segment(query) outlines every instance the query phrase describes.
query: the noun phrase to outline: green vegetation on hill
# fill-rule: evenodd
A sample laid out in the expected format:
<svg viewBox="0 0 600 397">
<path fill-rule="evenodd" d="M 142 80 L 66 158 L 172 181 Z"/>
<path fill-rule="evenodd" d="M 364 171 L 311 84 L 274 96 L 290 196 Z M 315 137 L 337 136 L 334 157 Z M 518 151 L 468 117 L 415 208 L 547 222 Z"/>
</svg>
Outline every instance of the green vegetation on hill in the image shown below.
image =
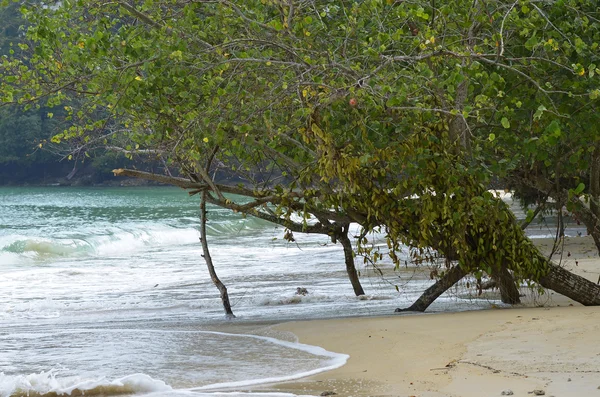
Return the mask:
<svg viewBox="0 0 600 397">
<path fill-rule="evenodd" d="M 67 168 L 68 164 L 57 164 L 58 159 L 50 153 L 39 149 L 39 144 L 52 134 L 52 126 L 47 116 L 47 111 L 44 107 L 24 111 L 23 106 L 15 105 L 0 107 L 0 184 L 34 182 L 48 182 L 51 177 L 62 175 Z M 12 3 L 0 9 L 0 56 L 4 55 L 8 56 L 13 53 L 20 39 L 24 34 L 22 27 L 23 22 L 20 16 L 19 4 Z"/>
<path fill-rule="evenodd" d="M 99 183 L 112 178 L 111 169 L 132 164 L 121 155 L 91 152 L 84 156 L 77 162 L 68 159 L 68 148 L 57 145 L 50 146 L 46 144 L 61 126 L 61 109 L 51 109 L 45 106 L 33 107 L 26 110 L 24 105 L 13 104 L 0 107 L 0 184 L 22 184 L 26 183 L 41 184 L 61 182 L 72 183 L 65 179 L 75 167 L 80 170 L 71 181 L 77 183 Z M 18 45 L 25 37 L 24 24 L 18 3 L 11 3 L 0 8 L 0 56 L 13 56 L 20 51 Z"/>
</svg>

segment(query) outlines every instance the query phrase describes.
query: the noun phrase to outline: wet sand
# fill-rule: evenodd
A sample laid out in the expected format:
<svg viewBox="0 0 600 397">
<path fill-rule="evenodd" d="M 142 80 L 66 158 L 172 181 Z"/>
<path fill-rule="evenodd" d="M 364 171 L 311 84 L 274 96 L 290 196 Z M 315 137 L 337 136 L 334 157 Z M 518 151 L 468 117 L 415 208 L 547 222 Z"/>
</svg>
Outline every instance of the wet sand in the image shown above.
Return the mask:
<svg viewBox="0 0 600 397">
<path fill-rule="evenodd" d="M 600 396 L 600 307 L 583 307 L 560 295 L 550 292 L 542 296 L 530 293 L 518 307 L 467 312 L 411 315 L 401 314 L 384 317 L 337 319 L 293 322 L 279 325 L 275 329 L 294 333 L 302 343 L 321 346 L 330 351 L 349 354 L 350 358 L 344 367 L 297 381 L 267 386 L 261 389 L 316 395 L 330 391 L 343 396 L 487 397 L 512 392 L 514 396 L 534 396 L 534 390 L 542 390 L 546 396 L 565 397 Z M 598 280 L 600 273 L 600 262 L 590 238 L 568 238 L 563 248 L 563 265 L 594 282 Z M 545 251 L 552 245 L 551 240 L 539 240 L 539 244 Z"/>
</svg>

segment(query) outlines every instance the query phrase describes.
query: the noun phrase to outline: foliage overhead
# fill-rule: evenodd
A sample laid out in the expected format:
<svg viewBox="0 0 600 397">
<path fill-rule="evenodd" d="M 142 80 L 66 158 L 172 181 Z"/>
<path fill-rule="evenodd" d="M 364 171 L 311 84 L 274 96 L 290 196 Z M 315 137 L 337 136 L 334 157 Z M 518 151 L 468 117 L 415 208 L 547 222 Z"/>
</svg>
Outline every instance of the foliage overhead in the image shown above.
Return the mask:
<svg viewBox="0 0 600 397">
<path fill-rule="evenodd" d="M 598 126 L 600 14 L 595 0 L 511 1 L 294 0 L 200 1 L 159 0 L 98 2 L 63 0 L 21 9 L 28 22 L 25 41 L 0 63 L 0 101 L 31 106 L 43 98 L 48 105 L 65 110 L 72 127 L 54 136 L 54 142 L 69 140 L 80 153 L 102 145 L 130 155 L 148 155 L 180 167 L 190 178 L 211 189 L 209 200 L 219 205 L 285 224 L 294 212 L 318 218 L 320 228 L 333 235 L 338 225 L 358 221 L 366 231 L 359 239 L 359 253 L 376 262 L 383 254 L 367 242 L 368 232 L 381 227 L 388 234 L 388 255 L 398 264 L 397 251 L 402 243 L 424 250 L 434 249 L 469 271 L 490 273 L 507 266 L 520 278 L 539 279 L 547 269 L 501 200 L 485 190 L 492 179 L 503 178 L 522 188 L 549 183 L 557 188 L 546 195 L 561 194 L 567 189 L 576 201 L 589 192 L 585 183 L 596 150 L 600 156 Z M 216 171 L 243 178 L 251 187 L 224 190 L 209 177 Z M 222 196 L 226 190 L 254 198 L 250 204 L 237 203 Z"/>
</svg>

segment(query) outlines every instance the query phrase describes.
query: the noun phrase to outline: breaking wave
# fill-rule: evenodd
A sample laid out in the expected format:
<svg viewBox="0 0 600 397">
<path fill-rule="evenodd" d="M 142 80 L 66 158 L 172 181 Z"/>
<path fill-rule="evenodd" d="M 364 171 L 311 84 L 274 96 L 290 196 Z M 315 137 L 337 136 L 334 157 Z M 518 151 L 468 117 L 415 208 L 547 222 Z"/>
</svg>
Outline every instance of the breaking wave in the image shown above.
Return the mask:
<svg viewBox="0 0 600 397">
<path fill-rule="evenodd" d="M 194 224 L 183 227 L 155 224 L 150 225 L 140 224 L 139 225 L 109 226 L 105 228 L 88 228 L 63 237 L 49 236 L 32 236 L 13 234 L 0 238 L 0 263 L 19 264 L 19 258 L 36 259 L 41 260 L 56 257 L 106 256 L 117 256 L 148 247 L 159 247 L 192 244 L 198 243 L 199 233 Z M 266 222 L 249 219 L 247 220 L 233 220 L 215 223 L 208 228 L 208 232 L 214 239 L 225 238 L 235 235 L 246 235 L 269 226 Z"/>
<path fill-rule="evenodd" d="M 263 378 L 262 373 L 255 373 L 255 378 L 248 378 L 208 384 L 189 388 L 177 389 L 161 380 L 155 379 L 148 375 L 139 373 L 112 380 L 106 377 L 92 379 L 75 376 L 58 376 L 65 370 L 59 369 L 52 369 L 48 371 L 26 375 L 6 375 L 0 371 L 0 397 L 26 397 L 83 396 L 107 396 L 127 394 L 143 394 L 150 393 L 161 396 L 182 395 L 207 396 L 218 396 L 222 395 L 235 396 L 242 393 L 238 393 L 231 391 L 223 391 L 260 384 L 287 381 L 313 375 L 343 366 L 348 359 L 348 355 L 328 351 L 320 347 L 290 341 L 286 341 L 266 336 L 243 334 L 235 334 L 212 331 L 199 331 L 199 333 L 226 338 L 230 341 L 238 339 L 248 339 L 271 344 L 286 349 L 290 349 L 324 359 L 318 368 L 291 370 L 287 373 Z M 282 396 L 287 395 L 280 393 L 256 393 L 265 396 Z"/>
<path fill-rule="evenodd" d="M 98 379 L 62 378 L 57 377 L 59 370 L 53 369 L 49 371 L 26 375 L 10 376 L 0 372 L 0 397 L 50 397 L 67 395 L 72 396 L 94 396 L 128 394 L 172 391 L 172 387 L 161 381 L 144 374 L 135 374 L 114 380 L 103 378 Z"/>
</svg>

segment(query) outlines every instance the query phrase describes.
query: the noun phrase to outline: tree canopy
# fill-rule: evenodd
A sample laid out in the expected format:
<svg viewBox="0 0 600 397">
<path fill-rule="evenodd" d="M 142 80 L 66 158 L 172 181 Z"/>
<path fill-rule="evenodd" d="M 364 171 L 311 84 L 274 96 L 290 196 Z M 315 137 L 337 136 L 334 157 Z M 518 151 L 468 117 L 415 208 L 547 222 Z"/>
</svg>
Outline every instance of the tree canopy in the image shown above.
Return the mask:
<svg viewBox="0 0 600 397">
<path fill-rule="evenodd" d="M 75 154 L 102 146 L 130 155 L 146 155 L 179 167 L 189 180 L 186 186 L 205 191 L 208 202 L 298 229 L 335 235 L 349 222 L 358 222 L 365 230 L 357 239 L 357 252 L 373 263 L 387 255 L 398 265 L 401 244 L 416 248 L 424 257 L 441 255 L 467 273 L 499 275 L 509 270 L 516 279 L 540 281 L 550 272 L 548 263 L 526 237 L 504 203 L 486 190 L 492 181 L 501 180 L 527 198 L 542 202 L 550 197 L 579 214 L 600 246 L 597 200 L 600 195 L 600 138 L 596 132 L 600 69 L 596 66 L 600 29 L 600 13 L 594 0 L 520 1 L 285 0 L 205 1 L 150 0 L 140 3 L 117 1 L 106 3 L 80 0 L 50 2 L 44 6 L 22 7 L 23 16 L 29 21 L 25 42 L 1 62 L 0 100 L 34 107 L 42 98 L 48 106 L 64 109 L 71 127 L 53 137 L 54 143 L 69 141 Z M 388 250 L 383 252 L 369 243 L 368 233 L 381 228 L 387 234 Z M 245 181 L 245 186 L 214 183 L 215 171 Z M 249 203 L 235 201 L 223 193 L 235 193 L 252 199 Z M 296 212 L 306 221 L 299 226 L 291 220 Z"/>
</svg>

